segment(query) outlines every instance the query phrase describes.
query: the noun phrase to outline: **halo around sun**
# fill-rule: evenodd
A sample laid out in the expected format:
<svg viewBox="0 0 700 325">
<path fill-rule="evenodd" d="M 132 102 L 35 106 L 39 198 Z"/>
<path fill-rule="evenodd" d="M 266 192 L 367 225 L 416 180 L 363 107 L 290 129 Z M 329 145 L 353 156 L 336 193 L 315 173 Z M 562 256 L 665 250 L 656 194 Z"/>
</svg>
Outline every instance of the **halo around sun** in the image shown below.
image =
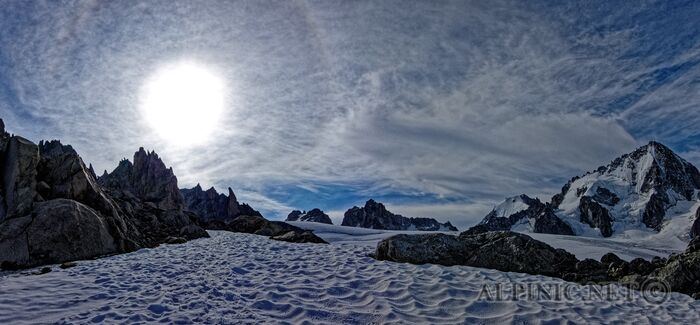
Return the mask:
<svg viewBox="0 0 700 325">
<path fill-rule="evenodd" d="M 191 62 L 180 62 L 164 66 L 155 72 L 145 83 L 140 99 L 140 109 L 144 119 L 151 129 L 170 145 L 177 147 L 187 147 L 206 143 L 216 130 L 224 111 L 225 99 L 225 84 L 223 80 L 202 65 Z"/>
</svg>

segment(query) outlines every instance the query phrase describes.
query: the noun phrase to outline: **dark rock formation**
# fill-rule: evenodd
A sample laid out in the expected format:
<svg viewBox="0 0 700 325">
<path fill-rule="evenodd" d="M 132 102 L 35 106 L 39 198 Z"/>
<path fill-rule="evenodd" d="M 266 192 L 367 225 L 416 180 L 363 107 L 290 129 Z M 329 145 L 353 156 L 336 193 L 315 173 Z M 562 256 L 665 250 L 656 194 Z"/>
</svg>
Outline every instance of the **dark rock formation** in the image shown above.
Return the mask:
<svg viewBox="0 0 700 325">
<path fill-rule="evenodd" d="M 645 272 L 650 272 L 647 276 L 638 278 L 636 282 L 655 280 L 667 286 L 671 291 L 684 293 L 692 296 L 698 299 L 700 296 L 700 241 L 696 237 L 689 245 L 685 252 L 681 254 L 675 254 L 668 258 L 663 265 L 655 267 L 653 262 L 649 264 L 644 263 L 641 267 Z"/>
<path fill-rule="evenodd" d="M 286 236 L 282 240 L 292 242 L 326 243 L 321 239 L 312 233 L 280 221 L 271 221 L 264 218 L 261 213 L 255 210 L 248 205 L 239 203 L 232 189 L 228 189 L 228 195 L 219 194 L 213 187 L 204 192 L 199 184 L 193 188 L 180 190 L 184 198 L 185 205 L 188 209 L 197 213 L 197 219 L 199 224 L 210 230 L 220 230 L 260 235 L 272 237 Z"/>
<path fill-rule="evenodd" d="M 328 224 L 332 224 L 330 217 L 321 210 L 317 208 L 315 208 L 307 212 L 303 212 L 298 210 L 295 210 L 290 213 L 285 221 L 301 221 L 323 223 Z"/>
<path fill-rule="evenodd" d="M 180 191 L 184 198 L 185 205 L 187 209 L 196 213 L 199 217 L 200 224 L 204 225 L 208 229 L 221 229 L 221 225 L 238 217 L 243 215 L 248 216 L 257 216 L 262 217 L 261 213 L 255 210 L 245 203 L 239 203 L 232 189 L 228 187 L 228 195 L 220 194 L 212 187 L 204 192 L 198 183 L 193 189 L 181 189 Z"/>
<path fill-rule="evenodd" d="M 163 210 L 184 209 L 184 201 L 182 196 L 179 191 L 177 184 L 177 179 L 174 174 L 172 168 L 167 168 L 163 162 L 155 152 L 147 152 L 141 147 L 134 155 L 134 162 L 132 163 L 127 159 L 122 160 L 114 171 L 99 178 L 99 183 L 103 186 L 113 191 L 118 191 L 124 193 L 128 196 L 136 197 L 142 202 Z"/>
<path fill-rule="evenodd" d="M 4 130 L 4 124 L 0 122 L 0 209 L 0 267 L 11 269 L 90 258 L 98 256 L 128 252 L 144 247 L 155 246 L 171 235 L 193 238 L 209 236 L 192 222 L 191 216 L 182 211 L 181 198 L 172 195 L 172 188 L 177 189 L 176 178 L 163 167 L 159 169 L 160 160 L 140 152 L 136 168 L 121 167 L 120 173 L 106 175 L 104 180 L 115 187 L 105 188 L 96 180 L 94 171 L 87 167 L 73 148 L 56 141 L 40 142 L 38 146 L 23 138 L 7 134 Z M 131 165 L 124 161 L 123 166 Z"/>
<path fill-rule="evenodd" d="M 487 268 L 508 272 L 518 272 L 556 276 L 565 272 L 574 271 L 575 266 L 578 261 L 575 256 L 561 249 L 555 249 L 526 235 L 512 232 L 487 232 L 473 235 L 465 234 L 458 236 L 442 234 L 408 235 L 397 235 L 383 240 L 378 244 L 375 254 L 376 259 L 419 264 L 429 263 L 445 265 L 463 265 Z"/>
<path fill-rule="evenodd" d="M 616 263 L 623 263 L 624 261 L 615 254 L 613 253 L 605 253 L 601 258 L 601 263 L 605 264 L 603 265 L 608 265 Z"/>
<path fill-rule="evenodd" d="M 574 235 L 573 231 L 569 225 L 556 216 L 552 209 L 548 205 L 541 211 L 535 215 L 534 221 L 533 231 L 536 233 L 546 233 L 551 234 L 570 235 Z"/>
<path fill-rule="evenodd" d="M 425 231 L 438 231 L 442 230 L 449 231 L 457 231 L 457 228 L 448 222 L 441 224 L 434 219 L 430 218 L 408 218 L 400 215 L 396 215 L 388 211 L 383 204 L 370 199 L 368 200 L 363 208 L 357 207 L 356 206 L 346 211 L 341 225 L 346 226 L 377 229 L 392 230 L 409 230 L 411 229 Z"/>
<path fill-rule="evenodd" d="M 37 195 L 36 190 L 36 171 L 39 159 L 38 147 L 30 141 L 18 136 L 12 136 L 3 132 L 0 136 L 2 167 L 0 210 L 0 221 L 13 216 L 22 216 L 30 212 Z"/>
<path fill-rule="evenodd" d="M 271 237 L 271 239 L 293 242 L 304 243 L 326 243 L 325 241 L 311 232 L 283 222 L 277 221 L 270 221 L 260 216 L 251 216 L 243 215 L 221 224 L 221 229 L 234 232 L 248 233 L 253 234 Z"/>
<path fill-rule="evenodd" d="M 532 231 L 538 233 L 544 233 L 568 235 L 575 234 L 569 225 L 556 216 L 550 205 L 543 203 L 537 198 L 533 199 L 524 194 L 516 197 L 507 198 L 505 202 L 493 210 L 477 225 L 467 230 L 467 234 L 474 234 L 492 231 L 504 231 L 509 230 L 515 225 L 523 222 L 527 222 L 533 225 Z M 520 203 L 527 208 L 516 211 L 510 211 L 512 206 L 517 203 Z M 501 216 L 504 214 L 510 214 L 506 216 Z"/>
<path fill-rule="evenodd" d="M 700 234 L 700 208 L 698 208 L 698 210 L 696 212 L 695 220 L 692 225 L 690 234 L 691 238 L 698 238 Z"/>
<path fill-rule="evenodd" d="M 271 237 L 271 239 L 281 241 L 291 242 L 298 243 L 320 243 L 327 244 L 327 242 L 314 234 L 310 231 L 305 231 L 301 232 L 295 231 L 290 231 L 284 234 Z"/>
<path fill-rule="evenodd" d="M 155 152 L 146 152 L 142 147 L 134 154 L 134 164 L 124 158 L 112 173 L 106 174 L 99 178 L 98 182 L 115 201 L 121 209 L 122 213 L 128 217 L 144 235 L 145 239 L 143 245 L 148 246 L 153 246 L 163 242 L 167 237 L 178 236 L 192 239 L 209 236 L 196 222 L 198 218 L 196 214 L 185 210 L 183 198 L 179 191 L 176 178 L 171 168 L 167 168 Z"/>
<path fill-rule="evenodd" d="M 598 228 L 604 237 L 610 237 L 612 234 L 612 220 L 607 209 L 603 207 L 591 198 L 587 196 L 583 196 L 580 201 L 579 209 L 580 211 L 580 221 L 589 225 L 594 228 Z"/>
<path fill-rule="evenodd" d="M 105 194 L 75 151 L 69 146 L 64 146 L 57 141 L 43 142 L 36 145 L 25 139 L 2 132 L 0 136 L 0 156 L 2 160 L 2 184 L 0 191 L 2 217 L 0 221 L 0 262 L 4 267 L 17 268 L 131 251 L 140 247 L 145 241 L 143 234 L 138 231 L 135 224 L 123 216 L 110 197 Z"/>
</svg>

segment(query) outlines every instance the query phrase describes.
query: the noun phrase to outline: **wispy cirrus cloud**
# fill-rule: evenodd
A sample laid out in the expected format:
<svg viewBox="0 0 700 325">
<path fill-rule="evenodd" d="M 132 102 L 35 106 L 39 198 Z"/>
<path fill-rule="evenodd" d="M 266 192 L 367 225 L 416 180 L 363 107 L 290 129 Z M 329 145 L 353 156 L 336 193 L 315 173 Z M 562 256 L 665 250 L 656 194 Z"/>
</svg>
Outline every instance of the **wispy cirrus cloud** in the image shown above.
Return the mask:
<svg viewBox="0 0 700 325">
<path fill-rule="evenodd" d="M 182 186 L 234 187 L 239 197 L 279 218 L 289 209 L 320 207 L 339 212 L 370 197 L 382 197 L 401 214 L 434 216 L 466 225 L 478 219 L 503 197 L 523 193 L 546 197 L 557 191 L 565 179 L 596 167 L 652 138 L 668 143 L 697 165 L 700 140 L 700 82 L 700 25 L 693 17 L 700 13 L 700 6 L 692 2 L 671 7 L 662 2 L 650 2 L 645 6 L 605 2 L 555 5 L 533 2 L 439 2 L 247 1 L 237 2 L 151 1 L 129 6 L 116 2 L 15 2 L 0 7 L 0 112 L 10 130 L 34 139 L 59 138 L 74 145 L 85 159 L 100 169 L 110 169 L 141 145 L 155 150 L 174 168 Z M 199 61 L 226 78 L 229 91 L 226 117 L 209 144 L 186 151 L 166 143 L 147 128 L 137 106 L 143 82 L 161 65 L 182 59 Z"/>
</svg>

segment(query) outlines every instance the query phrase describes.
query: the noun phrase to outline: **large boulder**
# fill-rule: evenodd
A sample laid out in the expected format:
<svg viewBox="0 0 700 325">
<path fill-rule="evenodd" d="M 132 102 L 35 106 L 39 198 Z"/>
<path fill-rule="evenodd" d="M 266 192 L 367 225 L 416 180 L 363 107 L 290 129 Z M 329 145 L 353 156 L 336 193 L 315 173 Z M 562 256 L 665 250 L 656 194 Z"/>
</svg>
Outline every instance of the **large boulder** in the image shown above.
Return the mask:
<svg viewBox="0 0 700 325">
<path fill-rule="evenodd" d="M 3 146 L 0 150 L 1 163 L 0 206 L 0 221 L 14 217 L 22 217 L 31 211 L 36 197 L 36 179 L 37 173 L 36 169 L 39 161 L 39 153 L 37 145 L 28 140 L 18 136 L 10 136 L 3 132 L 0 136 L 3 140 L 0 142 Z"/>
<path fill-rule="evenodd" d="M 500 271 L 559 276 L 564 273 L 575 271 L 575 266 L 578 261 L 575 256 L 563 250 L 554 248 L 523 234 L 505 231 L 503 232 L 489 232 L 477 234 L 464 234 L 457 236 L 442 234 L 408 235 L 398 235 L 382 240 L 378 245 L 375 253 L 376 259 L 418 264 L 429 263 L 445 265 L 463 265 L 495 269 Z"/>
<path fill-rule="evenodd" d="M 409 218 L 391 213 L 383 204 L 370 199 L 366 202 L 364 207 L 354 207 L 346 211 L 341 225 L 346 226 L 377 229 L 392 230 L 410 230 L 433 231 L 457 231 L 457 228 L 448 222 L 442 224 L 431 218 Z"/>
<path fill-rule="evenodd" d="M 121 251 L 111 233 L 106 218 L 90 207 L 73 200 L 61 199 L 56 199 L 37 203 L 33 213 L 27 216 L 10 220 L 0 225 L 0 260 L 3 264 L 2 268 L 24 267 L 50 263 L 58 263 L 71 260 L 84 259 L 102 255 L 117 253 Z"/>
<path fill-rule="evenodd" d="M 321 210 L 317 208 L 315 208 L 307 212 L 303 212 L 298 210 L 295 210 L 290 213 L 285 221 L 301 221 L 323 223 L 328 224 L 332 224 L 330 217 Z"/>
</svg>

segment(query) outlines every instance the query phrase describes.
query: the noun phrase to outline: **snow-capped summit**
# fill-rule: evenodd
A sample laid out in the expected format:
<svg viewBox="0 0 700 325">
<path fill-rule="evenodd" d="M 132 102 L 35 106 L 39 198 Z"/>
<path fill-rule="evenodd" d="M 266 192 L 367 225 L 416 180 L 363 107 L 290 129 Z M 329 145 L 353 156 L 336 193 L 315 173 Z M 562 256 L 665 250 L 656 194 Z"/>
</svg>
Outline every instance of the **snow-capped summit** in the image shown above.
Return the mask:
<svg viewBox="0 0 700 325">
<path fill-rule="evenodd" d="M 551 203 L 542 204 L 524 195 L 508 199 L 493 210 L 473 231 L 482 231 L 497 228 L 520 229 L 524 216 L 528 216 L 525 229 L 534 232 L 558 233 L 558 229 L 543 229 L 539 227 L 533 227 L 533 206 L 539 206 L 539 210 L 553 213 L 553 218 L 558 219 L 570 227 L 574 234 L 607 237 L 628 232 L 653 234 L 657 232 L 667 233 L 687 239 L 696 211 L 699 206 L 697 192 L 700 187 L 700 173 L 697 168 L 660 143 L 652 141 L 630 153 L 613 160 L 609 165 L 600 167 L 593 171 L 573 178 L 563 187 L 561 192 L 552 197 Z"/>
<path fill-rule="evenodd" d="M 585 233 L 592 228 L 597 228 L 603 237 L 610 237 L 613 233 L 632 229 L 647 228 L 659 231 L 674 217 L 666 212 L 681 201 L 696 201 L 695 191 L 700 188 L 700 174 L 697 168 L 680 157 L 667 147 L 657 142 L 650 143 L 612 161 L 609 165 L 601 167 L 580 177 L 575 177 L 564 186 L 561 192 L 552 198 L 552 204 L 558 216 L 573 226 L 577 233 Z"/>
</svg>

